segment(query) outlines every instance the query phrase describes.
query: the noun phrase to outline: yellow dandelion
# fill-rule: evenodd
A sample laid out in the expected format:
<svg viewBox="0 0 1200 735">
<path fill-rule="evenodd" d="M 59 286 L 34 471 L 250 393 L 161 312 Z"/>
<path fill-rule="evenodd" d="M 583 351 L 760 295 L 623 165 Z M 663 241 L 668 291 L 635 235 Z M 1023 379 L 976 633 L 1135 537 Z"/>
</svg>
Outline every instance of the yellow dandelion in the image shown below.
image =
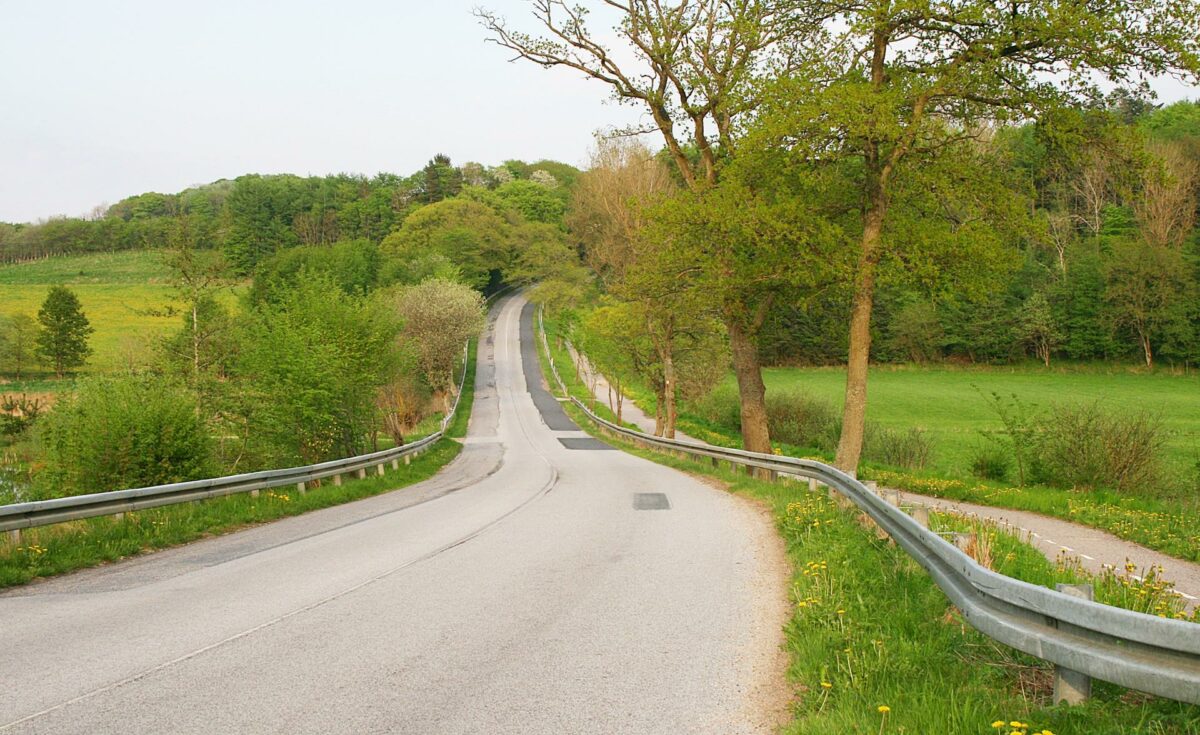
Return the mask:
<svg viewBox="0 0 1200 735">
<path fill-rule="evenodd" d="M 829 682 L 827 682 L 823 681 L 822 683 L 821 681 L 821 687 L 825 689 L 831 689 L 833 685 Z"/>
<path fill-rule="evenodd" d="M 997 720 L 992 723 L 990 727 L 997 729 L 1001 728 L 1005 726 L 1005 722 L 1002 720 Z"/>
<path fill-rule="evenodd" d="M 890 707 L 886 705 L 881 705 L 877 707 L 878 712 L 886 714 L 886 713 L 890 712 Z"/>
</svg>

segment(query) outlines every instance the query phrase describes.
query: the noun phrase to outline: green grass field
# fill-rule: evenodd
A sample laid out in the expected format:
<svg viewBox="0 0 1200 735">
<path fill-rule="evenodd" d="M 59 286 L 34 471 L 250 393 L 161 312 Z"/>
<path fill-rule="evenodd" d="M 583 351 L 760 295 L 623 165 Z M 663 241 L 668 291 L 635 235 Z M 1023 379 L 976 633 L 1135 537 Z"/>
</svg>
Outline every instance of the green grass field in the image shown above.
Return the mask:
<svg viewBox="0 0 1200 735">
<path fill-rule="evenodd" d="M 66 285 L 76 293 L 94 330 L 91 340 L 93 355 L 81 371 L 85 373 L 105 372 L 144 362 L 152 353 L 156 341 L 180 327 L 182 317 L 169 280 L 170 271 L 163 263 L 160 251 L 129 251 L 125 252 L 53 258 L 26 263 L 0 265 L 0 315 L 26 314 L 35 317 L 51 285 Z M 231 305 L 235 300 L 236 289 L 224 292 Z"/>
<path fill-rule="evenodd" d="M 1115 411 L 1147 410 L 1160 415 L 1169 433 L 1165 449 L 1166 460 L 1177 467 L 1190 466 L 1200 459 L 1200 376 L 1180 376 L 1161 373 L 1141 374 L 1116 369 L 1106 372 L 1098 370 L 1061 372 L 1027 367 L 975 369 L 905 368 L 874 367 L 869 379 L 868 419 L 886 427 L 904 429 L 917 426 L 927 431 L 934 445 L 931 470 L 957 476 L 969 475 L 970 455 L 982 440 L 981 431 L 1001 429 L 1000 421 L 984 396 L 997 393 L 1005 397 L 1013 394 L 1032 407 L 1046 408 L 1058 403 L 1101 401 L 1105 408 Z M 763 375 L 769 392 L 800 392 L 822 398 L 841 408 L 845 381 L 845 370 L 829 368 L 768 368 Z M 722 389 L 737 390 L 731 376 Z"/>
</svg>

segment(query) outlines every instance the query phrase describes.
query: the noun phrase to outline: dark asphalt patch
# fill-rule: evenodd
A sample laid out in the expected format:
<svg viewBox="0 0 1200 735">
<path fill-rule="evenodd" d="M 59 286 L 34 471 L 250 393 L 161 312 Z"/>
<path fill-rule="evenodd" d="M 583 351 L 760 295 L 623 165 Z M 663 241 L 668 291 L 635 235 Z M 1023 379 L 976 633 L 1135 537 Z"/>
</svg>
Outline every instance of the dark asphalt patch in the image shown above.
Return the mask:
<svg viewBox="0 0 1200 735">
<path fill-rule="evenodd" d="M 635 510 L 666 510 L 670 509 L 669 501 L 666 495 L 662 493 L 634 493 L 633 506 Z"/>
<path fill-rule="evenodd" d="M 527 388 L 547 427 L 554 431 L 578 431 L 579 427 L 568 417 L 560 404 L 542 384 L 542 375 L 537 350 L 537 337 L 533 325 L 535 306 L 531 301 L 523 307 L 520 322 L 520 340 L 522 360 L 522 368 L 525 376 Z"/>
<path fill-rule="evenodd" d="M 586 437 L 567 437 L 558 439 L 565 448 L 572 450 L 613 450 L 614 448 L 594 438 Z"/>
</svg>

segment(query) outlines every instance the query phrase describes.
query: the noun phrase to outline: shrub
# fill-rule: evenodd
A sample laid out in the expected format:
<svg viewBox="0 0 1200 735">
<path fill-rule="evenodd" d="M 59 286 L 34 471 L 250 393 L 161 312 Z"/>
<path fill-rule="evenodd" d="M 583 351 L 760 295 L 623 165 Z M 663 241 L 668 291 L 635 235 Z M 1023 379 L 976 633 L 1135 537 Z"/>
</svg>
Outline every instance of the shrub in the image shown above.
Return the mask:
<svg viewBox="0 0 1200 735">
<path fill-rule="evenodd" d="M 868 423 L 866 429 L 863 452 L 866 458 L 884 464 L 912 469 L 919 469 L 927 466 L 932 454 L 932 442 L 923 429 L 914 427 L 903 430 L 886 428 Z"/>
<path fill-rule="evenodd" d="M 971 460 L 971 471 L 977 477 L 988 480 L 1001 481 L 1007 480 L 1011 469 L 1011 459 L 1002 447 L 988 444 L 983 444 L 976 448 Z"/>
<path fill-rule="evenodd" d="M 1037 481 L 1059 486 L 1090 489 L 1104 487 L 1123 492 L 1139 489 L 1146 490 L 1154 488 L 1161 479 L 1160 453 L 1165 439 L 1165 434 L 1161 419 L 1144 411 L 1127 415 L 1103 411 L 1098 403 L 1078 405 L 1054 405 L 1040 417 L 1036 436 L 1037 452 L 1032 474 Z"/>
<path fill-rule="evenodd" d="M 194 395 L 170 380 L 152 376 L 123 376 L 81 380 L 74 395 L 59 401 L 38 423 L 38 435 L 43 446 L 45 466 L 36 476 L 33 493 L 37 498 L 56 497 L 199 479 L 213 474 L 212 441 L 197 412 Z"/>
<path fill-rule="evenodd" d="M 804 394 L 794 393 L 767 394 L 767 408 L 770 431 L 773 439 L 797 446 L 813 447 L 825 451 L 832 451 L 836 447 L 840 431 L 840 417 L 833 404 Z"/>
</svg>

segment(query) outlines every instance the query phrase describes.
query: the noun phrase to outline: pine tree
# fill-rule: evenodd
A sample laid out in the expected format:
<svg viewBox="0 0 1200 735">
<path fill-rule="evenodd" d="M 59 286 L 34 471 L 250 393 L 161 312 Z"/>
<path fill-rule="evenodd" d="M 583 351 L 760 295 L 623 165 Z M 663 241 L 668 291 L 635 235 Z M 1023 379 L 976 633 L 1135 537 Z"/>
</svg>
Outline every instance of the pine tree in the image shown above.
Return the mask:
<svg viewBox="0 0 1200 735">
<path fill-rule="evenodd" d="M 38 313 L 38 321 L 42 327 L 37 338 L 37 351 L 53 366 L 58 377 L 62 378 L 68 369 L 81 366 L 92 353 L 87 340 L 94 330 L 83 313 L 78 299 L 72 291 L 62 286 L 53 286 Z"/>
</svg>

